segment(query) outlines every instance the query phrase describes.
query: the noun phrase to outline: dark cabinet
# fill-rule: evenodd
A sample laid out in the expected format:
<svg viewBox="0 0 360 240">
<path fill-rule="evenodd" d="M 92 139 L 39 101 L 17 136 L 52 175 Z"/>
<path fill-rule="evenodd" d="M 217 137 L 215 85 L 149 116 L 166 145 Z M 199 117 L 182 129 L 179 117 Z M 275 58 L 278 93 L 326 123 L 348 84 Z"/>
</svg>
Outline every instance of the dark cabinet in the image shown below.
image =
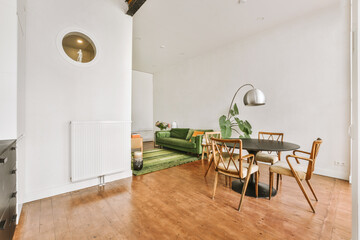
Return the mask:
<svg viewBox="0 0 360 240">
<path fill-rule="evenodd" d="M 2 140 L 0 143 L 0 240 L 7 240 L 12 239 L 15 231 L 16 223 L 16 206 L 17 202 L 16 181 L 16 140 Z"/>
</svg>

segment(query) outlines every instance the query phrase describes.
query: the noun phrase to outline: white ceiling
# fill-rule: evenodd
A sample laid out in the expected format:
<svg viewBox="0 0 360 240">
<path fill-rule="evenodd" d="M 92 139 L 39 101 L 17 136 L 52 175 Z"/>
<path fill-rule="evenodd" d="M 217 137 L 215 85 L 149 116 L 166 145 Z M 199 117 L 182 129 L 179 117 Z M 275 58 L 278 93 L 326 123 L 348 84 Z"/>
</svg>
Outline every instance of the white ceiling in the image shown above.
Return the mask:
<svg viewBox="0 0 360 240">
<path fill-rule="evenodd" d="M 147 0 L 133 18 L 133 69 L 145 72 L 154 73 L 165 67 L 202 54 L 213 49 L 232 43 L 242 38 L 265 30 L 277 25 L 339 2 L 340 0 L 247 0 L 247 3 L 238 4 L 238 0 Z"/>
</svg>

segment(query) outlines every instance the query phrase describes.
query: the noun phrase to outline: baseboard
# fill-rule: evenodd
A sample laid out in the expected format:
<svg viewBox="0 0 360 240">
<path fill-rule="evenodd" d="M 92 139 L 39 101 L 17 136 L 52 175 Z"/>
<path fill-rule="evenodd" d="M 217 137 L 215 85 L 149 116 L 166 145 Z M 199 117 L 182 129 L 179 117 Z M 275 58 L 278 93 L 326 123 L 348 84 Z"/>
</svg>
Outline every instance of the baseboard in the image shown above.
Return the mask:
<svg viewBox="0 0 360 240">
<path fill-rule="evenodd" d="M 26 193 L 24 198 L 22 202 L 20 203 L 24 203 L 33 201 L 58 195 L 61 194 L 78 190 L 94 186 L 99 185 L 99 180 L 97 179 L 92 179 L 90 180 L 73 183 L 69 182 L 69 184 L 41 190 L 28 193 Z M 132 170 L 128 170 L 123 172 L 105 176 L 105 182 L 110 182 L 130 177 L 132 176 Z"/>
<path fill-rule="evenodd" d="M 330 169 L 326 169 L 316 168 L 314 172 L 314 174 L 330 177 L 344 180 L 349 181 L 349 176 L 348 174 L 343 172 L 337 171 Z"/>
</svg>

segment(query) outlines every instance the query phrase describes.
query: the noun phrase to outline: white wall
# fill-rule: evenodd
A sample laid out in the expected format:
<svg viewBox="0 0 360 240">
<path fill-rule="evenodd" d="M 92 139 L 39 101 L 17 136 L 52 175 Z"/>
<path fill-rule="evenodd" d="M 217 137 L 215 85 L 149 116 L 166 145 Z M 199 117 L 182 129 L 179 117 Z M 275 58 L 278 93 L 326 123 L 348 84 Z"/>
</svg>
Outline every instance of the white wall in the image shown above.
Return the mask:
<svg viewBox="0 0 360 240">
<path fill-rule="evenodd" d="M 0 0 L 0 27 L 1 31 L 0 44 L 0 87 L 1 91 L 0 98 L 0 110 L 1 114 L 0 123 L 0 139 L 15 139 L 17 136 L 16 123 L 17 125 L 17 82 L 17 17 L 17 1 L 11 0 Z"/>
<path fill-rule="evenodd" d="M 132 71 L 132 82 L 132 132 L 136 132 L 141 134 L 145 141 L 152 141 L 153 139 L 153 78 L 152 74 L 136 71 Z"/>
<path fill-rule="evenodd" d="M 260 107 L 243 107 L 242 98 L 246 91 L 242 89 L 236 101 L 240 107 L 240 118 L 249 120 L 253 127 L 253 137 L 257 137 L 258 130 L 285 132 L 285 141 L 298 143 L 305 150 L 309 150 L 314 139 L 321 137 L 324 141 L 318 157 L 316 171 L 322 174 L 347 179 L 349 175 L 349 160 L 350 154 L 348 130 L 350 118 L 349 10 L 349 5 L 339 4 L 297 19 L 230 45 L 166 69 L 154 74 L 154 119 L 170 122 L 176 120 L 181 127 L 218 129 L 218 119 L 222 114 L 226 114 L 232 97 L 238 87 L 246 83 L 251 83 L 264 92 L 267 98 L 267 105 Z M 344 162 L 345 166 L 335 166 L 334 161 Z"/>
<path fill-rule="evenodd" d="M 132 18 L 124 13 L 126 6 L 126 2 L 115 0 L 65 0 L 59 1 L 37 0 L 27 0 L 26 33 L 26 82 L 25 91 L 26 109 L 25 113 L 26 125 L 26 159 L 25 166 L 21 166 L 25 172 L 25 196 L 21 201 L 25 202 L 97 184 L 98 179 L 77 183 L 70 183 L 69 136 L 69 121 L 100 121 L 104 120 L 123 121 L 131 121 L 131 74 L 132 52 Z M 60 54 L 57 44 L 57 35 L 68 27 L 75 27 L 80 28 L 91 34 L 96 40 L 99 58 L 95 65 L 87 67 L 81 67 L 71 64 Z M 130 172 L 115 177 L 129 176 Z"/>
</svg>

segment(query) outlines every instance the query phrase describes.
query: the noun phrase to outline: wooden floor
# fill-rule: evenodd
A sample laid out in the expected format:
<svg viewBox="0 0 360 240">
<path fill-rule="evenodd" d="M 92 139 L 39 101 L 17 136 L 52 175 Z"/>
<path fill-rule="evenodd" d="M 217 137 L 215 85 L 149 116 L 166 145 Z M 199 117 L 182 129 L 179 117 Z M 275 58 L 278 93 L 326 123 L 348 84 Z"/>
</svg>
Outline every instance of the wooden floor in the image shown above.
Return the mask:
<svg viewBox="0 0 360 240">
<path fill-rule="evenodd" d="M 294 179 L 284 176 L 278 194 L 270 200 L 246 197 L 241 212 L 236 211 L 240 198 L 239 194 L 224 186 L 224 178 L 220 178 L 215 200 L 211 199 L 214 176 L 212 171 L 205 180 L 203 175 L 206 167 L 206 163 L 198 161 L 191 163 L 144 175 L 121 180 L 107 184 L 104 189 L 94 187 L 57 196 L 25 204 L 15 235 L 15 239 L 77 239 L 237 239 L 351 239 L 351 188 L 348 182 L 320 176 L 313 176 L 313 185 L 320 201 L 315 203 L 316 215 L 312 212 Z M 267 166 L 260 166 L 261 176 L 259 181 L 268 182 Z M 145 149 L 152 148 L 152 143 L 147 143 Z"/>
</svg>

